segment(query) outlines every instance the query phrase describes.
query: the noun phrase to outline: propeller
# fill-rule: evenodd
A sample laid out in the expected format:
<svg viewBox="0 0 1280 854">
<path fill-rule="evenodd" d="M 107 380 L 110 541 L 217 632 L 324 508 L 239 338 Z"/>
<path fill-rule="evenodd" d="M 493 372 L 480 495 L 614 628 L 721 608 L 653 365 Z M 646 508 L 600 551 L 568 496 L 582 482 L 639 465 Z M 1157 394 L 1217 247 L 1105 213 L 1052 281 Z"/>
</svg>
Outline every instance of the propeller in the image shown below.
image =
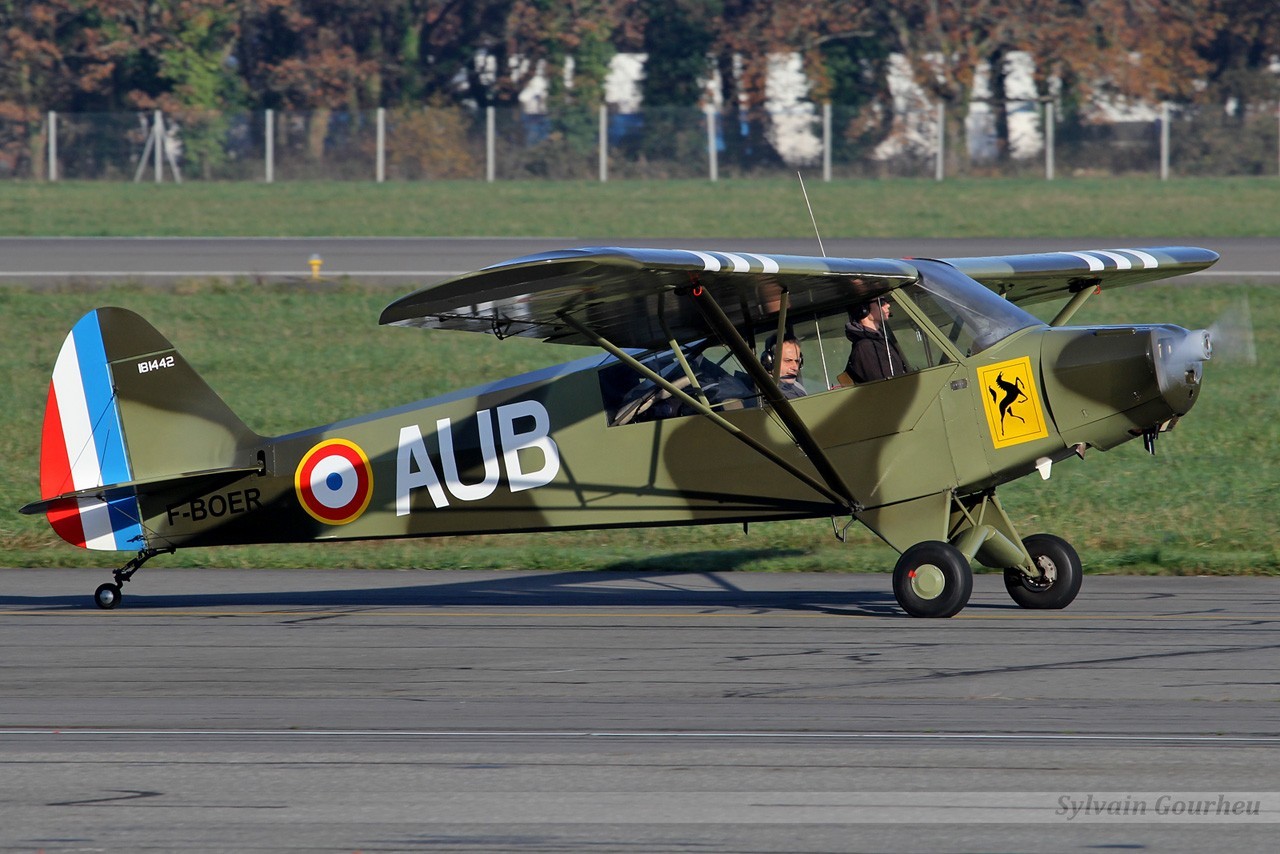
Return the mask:
<svg viewBox="0 0 1280 854">
<path fill-rule="evenodd" d="M 1226 308 L 1208 328 L 1207 332 L 1211 343 L 1212 356 L 1215 360 L 1252 366 L 1257 364 L 1254 330 L 1247 296 L 1241 296 Z"/>
<path fill-rule="evenodd" d="M 1208 328 L 1192 330 L 1172 328 L 1160 334 L 1156 343 L 1154 363 L 1160 392 L 1175 412 L 1184 413 L 1190 406 L 1200 385 L 1204 363 L 1211 360 L 1253 366 L 1257 364 L 1255 338 L 1249 303 L 1245 295 L 1230 304 Z M 1177 418 L 1143 431 L 1144 446 L 1148 452 L 1155 454 L 1155 441 L 1161 431 L 1171 429 Z"/>
</svg>

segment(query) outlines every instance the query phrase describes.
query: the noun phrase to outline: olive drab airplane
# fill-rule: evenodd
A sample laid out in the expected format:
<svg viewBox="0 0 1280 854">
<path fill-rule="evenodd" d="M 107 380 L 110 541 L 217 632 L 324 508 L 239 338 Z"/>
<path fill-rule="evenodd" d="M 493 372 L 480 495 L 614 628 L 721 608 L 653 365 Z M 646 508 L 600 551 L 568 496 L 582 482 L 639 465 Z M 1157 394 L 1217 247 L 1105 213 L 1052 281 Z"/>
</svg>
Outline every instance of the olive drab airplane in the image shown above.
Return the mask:
<svg viewBox="0 0 1280 854">
<path fill-rule="evenodd" d="M 571 363 L 284 436 L 263 437 L 244 425 L 160 332 L 126 309 L 101 307 L 76 322 L 56 361 L 44 419 L 39 500 L 22 511 L 45 514 L 59 536 L 84 548 L 137 551 L 94 595 L 98 606 L 111 609 L 121 601 L 121 587 L 150 557 L 186 546 L 722 523 L 832 517 L 838 537 L 859 521 L 901 554 L 891 580 L 897 602 L 914 617 L 948 617 L 962 610 L 971 593 L 973 561 L 1003 571 L 1008 594 L 1023 608 L 1063 608 L 1082 585 L 1082 562 L 1070 544 L 1051 534 L 1020 535 L 996 496 L 999 485 L 1036 472 L 1047 479 L 1054 463 L 1141 437 L 1149 445 L 1192 408 L 1211 348 L 1208 333 L 1160 323 L 1077 328 L 1065 325 L 1092 293 L 1205 269 L 1219 257 L 1205 248 L 1169 247 L 924 260 L 858 259 L 604 247 L 547 252 L 502 263 L 412 293 L 386 306 L 380 323 L 586 345 L 593 354 Z M 1050 299 L 1064 304 L 1047 324 L 1022 307 Z"/>
</svg>

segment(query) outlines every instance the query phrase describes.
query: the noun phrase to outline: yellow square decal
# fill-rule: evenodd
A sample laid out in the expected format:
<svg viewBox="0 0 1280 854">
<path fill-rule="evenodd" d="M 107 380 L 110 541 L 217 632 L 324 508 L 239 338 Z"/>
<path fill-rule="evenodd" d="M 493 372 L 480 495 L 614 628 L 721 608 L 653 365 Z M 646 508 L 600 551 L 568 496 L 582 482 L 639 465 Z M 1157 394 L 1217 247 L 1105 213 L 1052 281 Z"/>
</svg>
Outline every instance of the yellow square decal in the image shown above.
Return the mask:
<svg viewBox="0 0 1280 854">
<path fill-rule="evenodd" d="M 1048 431 L 1029 356 L 980 368 L 977 371 L 983 406 L 994 447 L 998 449 L 1046 437 Z"/>
</svg>

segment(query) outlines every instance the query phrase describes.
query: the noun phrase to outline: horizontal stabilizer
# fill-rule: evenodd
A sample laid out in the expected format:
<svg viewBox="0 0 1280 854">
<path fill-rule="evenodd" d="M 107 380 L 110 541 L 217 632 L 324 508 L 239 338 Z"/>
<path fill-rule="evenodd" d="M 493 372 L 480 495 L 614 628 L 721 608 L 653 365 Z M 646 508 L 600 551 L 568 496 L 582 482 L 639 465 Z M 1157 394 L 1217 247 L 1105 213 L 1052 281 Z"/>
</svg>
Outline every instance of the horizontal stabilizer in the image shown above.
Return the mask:
<svg viewBox="0 0 1280 854">
<path fill-rule="evenodd" d="M 261 466 L 237 466 L 178 474 L 167 477 L 161 477 L 87 488 L 62 494 L 24 505 L 19 512 L 26 515 L 35 515 L 61 508 L 68 508 L 81 501 L 90 500 L 109 502 L 122 497 L 131 497 L 167 491 L 175 486 L 200 484 L 202 491 L 211 491 L 248 475 L 261 473 Z"/>
</svg>

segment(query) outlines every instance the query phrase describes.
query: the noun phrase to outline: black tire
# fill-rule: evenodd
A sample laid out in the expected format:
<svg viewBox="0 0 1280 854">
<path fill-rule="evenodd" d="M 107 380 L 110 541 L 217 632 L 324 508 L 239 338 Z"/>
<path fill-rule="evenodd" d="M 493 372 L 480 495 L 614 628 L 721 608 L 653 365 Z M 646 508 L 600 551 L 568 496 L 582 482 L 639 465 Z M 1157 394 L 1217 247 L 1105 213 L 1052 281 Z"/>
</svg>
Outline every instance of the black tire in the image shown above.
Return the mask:
<svg viewBox="0 0 1280 854">
<path fill-rule="evenodd" d="M 902 554 L 894 569 L 893 580 L 894 595 L 900 606 L 912 617 L 943 618 L 954 616 L 968 603 L 972 590 L 972 570 L 969 562 L 957 548 L 942 541 L 925 541 L 912 546 Z"/>
<path fill-rule="evenodd" d="M 119 603 L 122 597 L 121 589 L 118 585 L 111 583 L 104 583 L 97 588 L 94 595 L 94 602 L 100 609 L 109 610 L 115 608 Z"/>
<path fill-rule="evenodd" d="M 1052 534 L 1035 534 L 1024 539 L 1023 543 L 1041 574 L 1039 579 L 1028 578 L 1017 568 L 1007 568 L 1004 573 L 1005 586 L 1012 599 L 1024 609 L 1061 609 L 1067 607 L 1076 597 L 1082 584 L 1083 568 L 1078 554 L 1068 542 Z"/>
</svg>

